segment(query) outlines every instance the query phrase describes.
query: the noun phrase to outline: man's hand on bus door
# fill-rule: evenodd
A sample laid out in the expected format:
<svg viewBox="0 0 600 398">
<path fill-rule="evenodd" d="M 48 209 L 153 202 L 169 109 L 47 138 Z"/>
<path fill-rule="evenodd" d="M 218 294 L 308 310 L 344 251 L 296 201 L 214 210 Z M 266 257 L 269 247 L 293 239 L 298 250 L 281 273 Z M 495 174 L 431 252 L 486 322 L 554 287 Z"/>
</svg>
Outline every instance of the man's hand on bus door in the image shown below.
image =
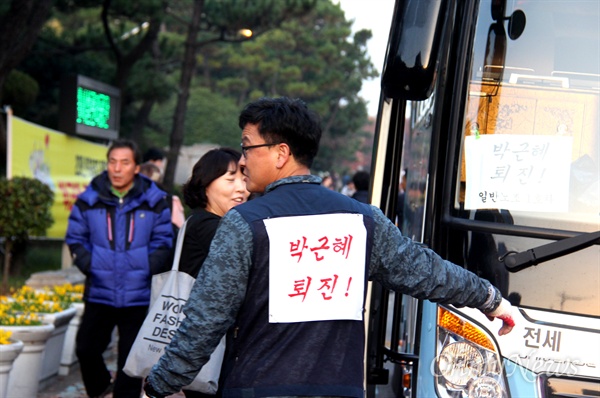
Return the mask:
<svg viewBox="0 0 600 398">
<path fill-rule="evenodd" d="M 513 308 L 509 301 L 503 298 L 502 300 L 496 309 L 486 314 L 487 318 L 491 320 L 495 318 L 499 318 L 503 321 L 503 325 L 499 331 L 500 336 L 507 334 L 512 330 L 515 325 L 512 312 L 513 312 Z"/>
</svg>

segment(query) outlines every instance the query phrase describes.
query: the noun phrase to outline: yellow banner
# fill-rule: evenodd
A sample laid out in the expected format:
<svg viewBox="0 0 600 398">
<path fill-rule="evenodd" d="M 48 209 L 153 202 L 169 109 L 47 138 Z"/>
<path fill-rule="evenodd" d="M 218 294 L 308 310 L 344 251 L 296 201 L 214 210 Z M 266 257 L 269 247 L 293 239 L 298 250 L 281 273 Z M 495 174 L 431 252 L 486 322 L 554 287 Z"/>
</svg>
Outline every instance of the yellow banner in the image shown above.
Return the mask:
<svg viewBox="0 0 600 398">
<path fill-rule="evenodd" d="M 90 142 L 53 130 L 31 123 L 16 117 L 12 117 L 11 140 L 11 160 L 8 168 L 9 178 L 17 176 L 26 177 L 34 177 L 47 184 L 54 192 L 54 203 L 51 211 L 55 222 L 47 231 L 47 237 L 63 239 L 66 232 L 68 217 L 76 198 L 87 186 L 93 177 L 106 169 L 106 158 L 107 146 Z"/>
</svg>

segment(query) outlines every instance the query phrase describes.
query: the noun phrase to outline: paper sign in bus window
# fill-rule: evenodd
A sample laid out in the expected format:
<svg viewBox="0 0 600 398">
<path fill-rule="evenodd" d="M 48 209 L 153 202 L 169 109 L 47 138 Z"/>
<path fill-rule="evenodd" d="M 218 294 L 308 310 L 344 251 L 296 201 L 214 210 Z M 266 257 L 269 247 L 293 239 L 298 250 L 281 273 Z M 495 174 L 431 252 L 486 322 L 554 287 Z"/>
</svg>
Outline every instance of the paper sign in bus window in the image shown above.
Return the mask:
<svg viewBox="0 0 600 398">
<path fill-rule="evenodd" d="M 569 183 L 571 159 L 572 137 L 565 136 L 488 134 L 490 135 L 469 136 L 465 137 L 466 177 L 465 209 L 501 209 L 527 211 L 560 212 L 568 211 L 569 197 Z"/>
<path fill-rule="evenodd" d="M 284 323 L 341 319 L 362 320 L 364 295 L 366 251 L 366 231 L 361 214 L 328 214 L 268 219 L 264 221 L 269 239 L 270 250 L 269 279 L 269 322 L 274 323 Z"/>
</svg>

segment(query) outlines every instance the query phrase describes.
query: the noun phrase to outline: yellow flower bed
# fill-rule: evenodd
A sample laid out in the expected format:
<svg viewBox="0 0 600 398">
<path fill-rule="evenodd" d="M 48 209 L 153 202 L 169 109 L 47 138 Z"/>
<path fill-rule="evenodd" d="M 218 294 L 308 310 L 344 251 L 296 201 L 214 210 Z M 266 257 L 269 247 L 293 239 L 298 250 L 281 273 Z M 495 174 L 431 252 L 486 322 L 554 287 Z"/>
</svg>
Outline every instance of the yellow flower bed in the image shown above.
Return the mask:
<svg viewBox="0 0 600 398">
<path fill-rule="evenodd" d="M 0 345 L 6 345 L 11 344 L 10 338 L 12 334 L 12 332 L 0 328 Z"/>
<path fill-rule="evenodd" d="M 64 301 L 72 303 L 79 302 L 83 302 L 84 285 L 81 284 L 75 285 L 68 283 L 67 284 L 54 286 L 49 290 L 50 300 L 53 301 Z"/>
<path fill-rule="evenodd" d="M 23 286 L 9 297 L 7 301 L 11 306 L 13 311 L 27 313 L 31 312 L 38 313 L 54 313 L 63 311 L 71 306 L 71 301 L 53 301 L 47 292 L 39 292 L 27 286 Z"/>
<path fill-rule="evenodd" d="M 42 325 L 42 320 L 38 313 L 54 313 L 61 312 L 71 307 L 72 303 L 82 302 L 83 292 L 83 285 L 78 285 L 64 284 L 39 291 L 35 290 L 28 286 L 24 286 L 7 296 L 0 296 L 0 325 L 15 326 L 21 326 Z M 3 336 L 5 335 L 0 335 L 0 340 L 4 341 Z M 7 336 L 5 340 L 9 340 Z"/>
<path fill-rule="evenodd" d="M 42 321 L 39 315 L 35 313 L 29 312 L 19 312 L 14 310 L 12 306 L 13 302 L 9 301 L 6 296 L 2 296 L 4 297 L 0 297 L 0 326 L 26 326 L 41 325 Z"/>
<path fill-rule="evenodd" d="M 55 286 L 41 290 L 35 290 L 27 286 L 22 287 L 11 295 L 14 300 L 29 306 L 29 311 L 34 312 L 46 312 L 51 313 L 63 311 L 71 307 L 71 303 L 82 302 L 83 292 L 83 285 L 77 285 L 65 284 Z"/>
</svg>

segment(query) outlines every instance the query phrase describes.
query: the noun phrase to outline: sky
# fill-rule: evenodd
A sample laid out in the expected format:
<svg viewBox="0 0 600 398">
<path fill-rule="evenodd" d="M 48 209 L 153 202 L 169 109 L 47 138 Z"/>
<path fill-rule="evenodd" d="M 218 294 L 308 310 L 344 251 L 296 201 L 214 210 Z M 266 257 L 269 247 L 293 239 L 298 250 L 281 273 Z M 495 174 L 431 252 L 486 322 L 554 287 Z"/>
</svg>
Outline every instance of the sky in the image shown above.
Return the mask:
<svg viewBox="0 0 600 398">
<path fill-rule="evenodd" d="M 373 36 L 367 43 L 368 50 L 372 63 L 375 67 L 380 75 L 382 70 L 390 27 L 395 0 L 333 0 L 334 3 L 339 3 L 346 16 L 346 20 L 354 20 L 352 27 L 353 31 L 364 29 L 371 29 Z M 363 85 L 359 95 L 367 101 L 368 114 L 375 117 L 377 113 L 380 91 L 380 76 L 378 78 L 363 81 Z"/>
</svg>

